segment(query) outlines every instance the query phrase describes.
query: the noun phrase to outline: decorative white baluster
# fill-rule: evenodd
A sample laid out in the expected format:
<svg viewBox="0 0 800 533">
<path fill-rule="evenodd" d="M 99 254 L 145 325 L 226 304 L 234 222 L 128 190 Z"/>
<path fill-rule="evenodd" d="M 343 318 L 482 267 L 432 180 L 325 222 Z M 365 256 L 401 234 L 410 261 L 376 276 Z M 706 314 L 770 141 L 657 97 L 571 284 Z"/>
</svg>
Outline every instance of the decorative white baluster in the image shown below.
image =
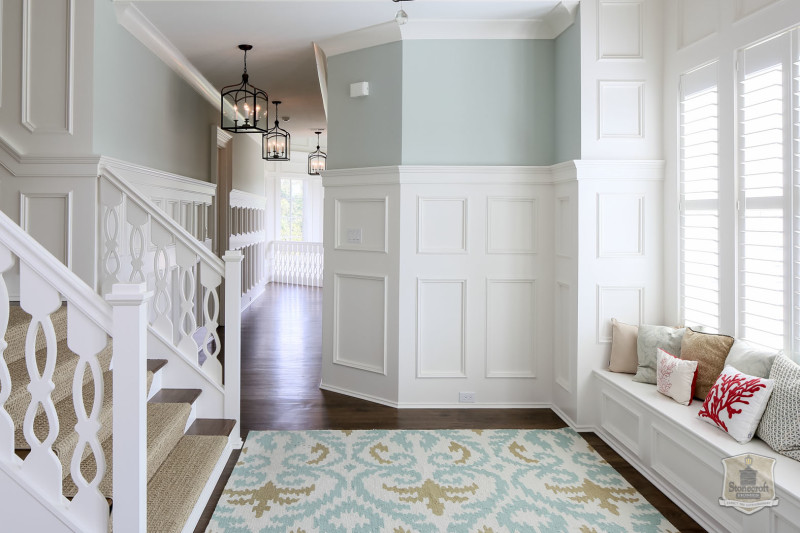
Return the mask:
<svg viewBox="0 0 800 533">
<path fill-rule="evenodd" d="M 104 250 L 101 265 L 101 294 L 109 293 L 112 285 L 119 282 L 118 274 L 122 265 L 119 253 L 119 237 L 122 224 L 120 213 L 123 197 L 121 192 L 106 180 L 100 180 L 100 199 L 103 210 L 102 219 L 102 224 Z"/>
<path fill-rule="evenodd" d="M 9 461 L 14 455 L 14 423 L 4 406 L 11 393 L 12 383 L 8 368 L 3 355 L 7 345 L 5 338 L 10 312 L 9 307 L 10 303 L 7 288 L 3 274 L 13 267 L 15 260 L 9 249 L 0 244 L 0 461 Z"/>
<path fill-rule="evenodd" d="M 68 332 L 67 337 L 69 348 L 80 356 L 74 375 L 72 390 L 73 401 L 78 421 L 75 427 L 79 440 L 72 457 L 70 471 L 78 490 L 70 505 L 71 509 L 84 524 L 87 530 L 107 531 L 109 518 L 108 504 L 98 487 L 106 472 L 105 458 L 100 441 L 97 436 L 100 426 L 99 418 L 104 396 L 103 372 L 97 355 L 106 345 L 108 338 L 105 332 L 76 307 L 69 305 L 67 311 Z M 97 467 L 95 476 L 91 482 L 87 481 L 81 471 L 81 464 L 86 446 L 90 447 Z M 91 371 L 94 387 L 94 396 L 90 414 L 87 410 L 83 395 L 83 380 L 87 367 Z"/>
<path fill-rule="evenodd" d="M 142 208 L 128 198 L 126 198 L 126 220 L 131 225 L 131 229 L 129 243 L 129 248 L 131 259 L 131 273 L 129 279 L 130 282 L 140 283 L 146 281 L 143 269 L 143 259 L 144 255 L 147 250 L 147 241 L 145 237 L 144 227 L 148 220 L 149 216 Z"/>
<path fill-rule="evenodd" d="M 173 236 L 161 223 L 154 220 L 151 224 L 151 241 L 156 247 L 154 258 L 155 295 L 153 301 L 153 308 L 156 317 L 151 325 L 168 340 L 173 341 L 173 326 L 169 316 L 171 308 L 171 301 L 168 290 L 168 278 L 170 274 L 170 266 L 167 248 L 172 242 Z"/>
<path fill-rule="evenodd" d="M 240 358 L 241 334 L 241 268 L 242 256 L 239 251 L 229 251 L 222 257 L 225 264 L 225 312 L 226 316 L 225 335 L 225 382 L 224 417 L 236 421 L 236 425 L 232 431 L 231 438 L 235 447 L 241 447 L 240 410 L 241 392 L 241 362 Z"/>
<path fill-rule="evenodd" d="M 61 305 L 60 295 L 51 285 L 25 264 L 20 262 L 20 281 L 21 307 L 32 316 L 26 337 L 25 354 L 26 366 L 31 379 L 28 387 L 31 397 L 23 423 L 23 433 L 32 450 L 23 463 L 23 471 L 40 490 L 42 495 L 54 503 L 60 502 L 62 490 L 62 471 L 61 464 L 51 447 L 59 432 L 59 422 L 51 394 L 55 387 L 52 379 L 55 368 L 57 353 L 56 333 L 49 315 L 56 311 Z M 39 441 L 34 431 L 33 424 L 40 404 L 48 421 L 48 433 L 43 441 Z M 40 375 L 36 357 L 36 340 L 39 327 L 43 331 L 46 344 L 46 362 Z"/>
<path fill-rule="evenodd" d="M 179 240 L 176 244 L 176 261 L 180 269 L 179 274 L 178 290 L 180 297 L 180 319 L 178 325 L 180 337 L 177 348 L 193 361 L 197 361 L 198 351 L 198 346 L 192 335 L 198 329 L 194 313 L 194 298 L 196 291 L 196 283 L 194 273 L 194 268 L 197 262 L 197 256 L 191 249 Z"/>
<path fill-rule="evenodd" d="M 221 343 L 217 330 L 220 307 L 220 303 L 217 289 L 220 285 L 222 280 L 221 276 L 210 269 L 204 268 L 201 272 L 201 283 L 206 290 L 203 304 L 206 333 L 202 345 L 203 351 L 207 358 L 202 367 L 205 372 L 218 384 L 222 384 L 222 365 L 218 359 L 221 349 Z M 213 338 L 214 344 L 214 351 L 209 353 L 208 344 Z M 240 308 L 235 314 L 240 314 Z"/>
</svg>

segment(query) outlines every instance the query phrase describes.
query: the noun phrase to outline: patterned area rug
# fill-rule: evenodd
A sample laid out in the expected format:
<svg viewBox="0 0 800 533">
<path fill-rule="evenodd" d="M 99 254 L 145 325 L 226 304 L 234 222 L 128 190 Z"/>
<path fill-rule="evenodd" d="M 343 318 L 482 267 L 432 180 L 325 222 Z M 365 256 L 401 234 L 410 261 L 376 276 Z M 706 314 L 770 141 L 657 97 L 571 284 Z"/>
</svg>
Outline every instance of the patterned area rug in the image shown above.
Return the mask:
<svg viewBox="0 0 800 533">
<path fill-rule="evenodd" d="M 346 431 L 251 432 L 206 532 L 281 532 L 304 533 L 319 532 L 472 532 L 531 531 L 554 532 L 671 532 L 677 530 L 573 430 Z"/>
</svg>

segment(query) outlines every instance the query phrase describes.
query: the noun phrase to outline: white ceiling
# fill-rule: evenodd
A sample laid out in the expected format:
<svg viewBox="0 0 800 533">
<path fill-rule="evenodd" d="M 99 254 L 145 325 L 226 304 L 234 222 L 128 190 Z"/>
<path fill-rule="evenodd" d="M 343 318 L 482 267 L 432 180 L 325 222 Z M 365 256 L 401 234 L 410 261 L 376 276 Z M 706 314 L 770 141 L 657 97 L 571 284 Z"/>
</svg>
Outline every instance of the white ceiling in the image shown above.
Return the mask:
<svg viewBox="0 0 800 533">
<path fill-rule="evenodd" d="M 254 48 L 248 55 L 248 71 L 251 83 L 267 92 L 271 101 L 280 99 L 279 115 L 292 117 L 289 122 L 281 125 L 291 132 L 294 143 L 301 145 L 315 143 L 313 129 L 325 127 L 325 118 L 312 43 L 322 41 L 344 33 L 391 21 L 401 4 L 386 0 L 138 0 L 134 4 L 157 29 L 217 88 L 240 82 L 242 67 L 242 52 L 236 47 L 241 43 L 252 44 Z M 552 10 L 560 1 L 554 0 L 417 0 L 401 2 L 412 25 L 415 20 L 528 20 L 541 18 Z M 270 106 L 270 121 L 274 121 L 274 106 Z"/>
</svg>

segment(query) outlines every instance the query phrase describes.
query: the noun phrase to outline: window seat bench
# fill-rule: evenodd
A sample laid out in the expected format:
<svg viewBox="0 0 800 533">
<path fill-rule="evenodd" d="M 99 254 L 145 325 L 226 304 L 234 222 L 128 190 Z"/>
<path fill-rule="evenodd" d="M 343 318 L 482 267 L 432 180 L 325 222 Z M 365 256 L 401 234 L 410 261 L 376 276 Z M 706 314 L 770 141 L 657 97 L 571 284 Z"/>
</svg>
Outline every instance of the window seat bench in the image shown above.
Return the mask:
<svg viewBox="0 0 800 533">
<path fill-rule="evenodd" d="M 595 369 L 592 379 L 596 396 L 596 422 L 598 435 L 708 531 L 775 533 L 800 532 L 800 462 L 774 452 L 762 441 L 756 438 L 743 446 L 722 431 L 696 417 L 703 403 L 695 399 L 690 406 L 684 406 L 657 392 L 655 385 L 634 382 L 631 375 Z M 724 472 L 722 458 L 749 453 L 775 458 L 774 478 L 779 502 L 777 506 L 760 510 L 750 515 L 720 505 Z"/>
</svg>

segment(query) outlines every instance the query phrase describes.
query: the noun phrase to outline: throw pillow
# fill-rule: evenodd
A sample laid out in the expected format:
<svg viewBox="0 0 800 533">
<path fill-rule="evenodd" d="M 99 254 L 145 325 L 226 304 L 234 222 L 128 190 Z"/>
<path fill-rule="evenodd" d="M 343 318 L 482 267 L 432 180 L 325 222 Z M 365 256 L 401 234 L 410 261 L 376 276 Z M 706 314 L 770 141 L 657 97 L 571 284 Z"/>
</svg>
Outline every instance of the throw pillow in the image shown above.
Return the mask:
<svg viewBox="0 0 800 533">
<path fill-rule="evenodd" d="M 690 405 L 694 394 L 698 365 L 697 361 L 685 361 L 670 354 L 661 349 L 657 350 L 657 391 L 684 405 Z"/>
<path fill-rule="evenodd" d="M 782 355 L 776 357 L 770 373 L 770 378 L 775 381 L 775 388 L 758 429 L 758 436 L 775 451 L 792 458 L 800 461 L 800 365 L 792 361 L 787 357 Z"/>
<path fill-rule="evenodd" d="M 776 356 L 782 352 L 760 347 L 736 338 L 731 348 L 725 361 L 725 366 L 732 366 L 743 373 L 764 378 L 769 378 L 770 371 Z"/>
<path fill-rule="evenodd" d="M 638 362 L 637 347 L 638 327 L 617 321 L 615 318 L 611 318 L 612 330 L 612 342 L 609 366 L 609 371 L 616 372 L 635 374 L 637 370 Z"/>
<path fill-rule="evenodd" d="M 682 337 L 680 359 L 698 361 L 698 376 L 695 395 L 698 399 L 705 399 L 724 367 L 727 356 L 734 341 L 732 337 L 724 335 L 708 334 L 698 332 L 686 327 L 686 333 Z"/>
<path fill-rule="evenodd" d="M 755 433 L 767 405 L 775 383 L 772 379 L 761 378 L 744 374 L 727 365 L 719 375 L 705 400 L 701 409 L 698 413 L 699 418 L 725 431 L 736 440 L 743 444 L 751 440 Z"/>
<path fill-rule="evenodd" d="M 656 384 L 657 350 L 661 348 L 668 353 L 680 356 L 681 350 L 681 341 L 685 329 L 676 329 L 666 326 L 642 325 L 638 329 L 637 348 L 638 363 L 636 374 L 633 381 Z"/>
</svg>

